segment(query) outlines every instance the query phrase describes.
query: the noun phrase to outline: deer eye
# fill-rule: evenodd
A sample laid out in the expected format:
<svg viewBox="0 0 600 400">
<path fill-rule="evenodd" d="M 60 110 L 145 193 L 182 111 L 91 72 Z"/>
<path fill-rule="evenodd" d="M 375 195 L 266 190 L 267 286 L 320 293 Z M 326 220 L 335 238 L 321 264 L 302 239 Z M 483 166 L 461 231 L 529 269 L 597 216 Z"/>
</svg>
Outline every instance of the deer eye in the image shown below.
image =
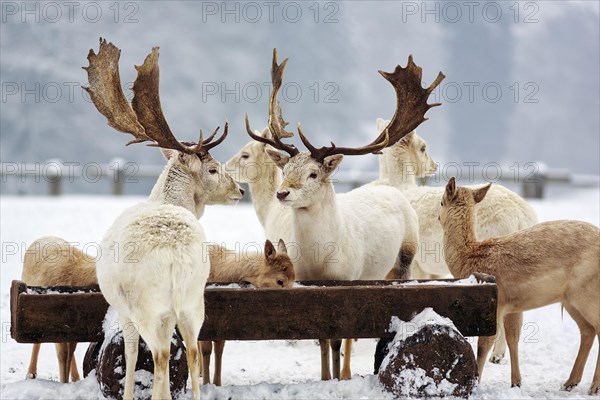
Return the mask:
<svg viewBox="0 0 600 400">
<path fill-rule="evenodd" d="M 219 171 L 215 168 L 212 168 L 208 170 L 209 174 L 213 175 L 217 173 Z"/>
<path fill-rule="evenodd" d="M 425 153 L 424 152 L 426 151 L 426 147 L 424 145 L 421 149 L 421 152 Z"/>
<path fill-rule="evenodd" d="M 243 159 L 247 159 L 249 158 L 249 154 L 245 153 L 241 155 L 242 160 Z"/>
<path fill-rule="evenodd" d="M 309 178 L 314 179 L 316 179 L 318 175 L 316 174 L 318 173 L 312 172 L 309 176 Z"/>
<path fill-rule="evenodd" d="M 278 278 L 277 283 L 279 286 L 283 286 L 284 285 L 284 281 L 281 279 L 279 279 Z"/>
<path fill-rule="evenodd" d="M 443 201 L 439 204 L 442 206 L 444 205 Z"/>
</svg>

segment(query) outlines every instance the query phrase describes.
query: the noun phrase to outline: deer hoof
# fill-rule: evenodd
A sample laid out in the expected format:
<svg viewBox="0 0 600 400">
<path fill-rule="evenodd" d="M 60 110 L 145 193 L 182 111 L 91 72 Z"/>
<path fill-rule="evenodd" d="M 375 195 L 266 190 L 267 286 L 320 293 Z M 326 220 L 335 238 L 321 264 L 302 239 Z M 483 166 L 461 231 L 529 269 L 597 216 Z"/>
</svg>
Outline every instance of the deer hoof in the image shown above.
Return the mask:
<svg viewBox="0 0 600 400">
<path fill-rule="evenodd" d="M 562 388 L 565 391 L 570 391 L 577 386 L 577 383 L 570 383 L 568 382 L 564 384 Z"/>
<path fill-rule="evenodd" d="M 37 373 L 33 373 L 29 372 L 28 374 L 27 372 L 26 379 L 36 379 L 37 375 Z"/>
<path fill-rule="evenodd" d="M 341 375 L 341 379 L 339 380 L 350 380 L 352 379 L 352 375 L 350 371 L 346 371 L 342 370 Z"/>
<path fill-rule="evenodd" d="M 589 395 L 595 395 L 600 393 L 600 383 L 593 383 L 589 391 Z"/>
<path fill-rule="evenodd" d="M 492 355 L 489 360 L 490 363 L 495 364 L 500 364 L 504 357 L 504 355 Z"/>
</svg>

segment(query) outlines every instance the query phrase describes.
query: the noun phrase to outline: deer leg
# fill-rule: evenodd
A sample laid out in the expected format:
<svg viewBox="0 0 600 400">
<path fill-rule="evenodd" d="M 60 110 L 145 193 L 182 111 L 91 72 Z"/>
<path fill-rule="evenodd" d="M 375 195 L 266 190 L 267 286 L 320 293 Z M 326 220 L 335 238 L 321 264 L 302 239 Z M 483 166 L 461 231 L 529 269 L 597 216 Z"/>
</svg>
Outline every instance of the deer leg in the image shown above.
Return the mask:
<svg viewBox="0 0 600 400">
<path fill-rule="evenodd" d="M 600 333 L 597 334 L 597 335 L 599 343 L 599 347 L 596 366 L 591 387 L 590 386 L 589 394 L 592 395 L 598 394 L 600 391 Z"/>
<path fill-rule="evenodd" d="M 215 366 L 214 377 L 213 381 L 216 386 L 221 386 L 221 378 L 222 360 L 222 356 L 225 344 L 225 340 L 218 340 L 220 341 L 215 341 L 214 345 L 215 357 Z"/>
<path fill-rule="evenodd" d="M 200 341 L 201 354 L 202 364 L 202 368 L 203 384 L 210 384 L 210 360 L 212 352 L 212 345 L 213 347 L 212 341 Z"/>
<path fill-rule="evenodd" d="M 77 367 L 75 358 L 74 353 L 76 349 L 77 345 L 77 342 L 69 342 L 68 344 L 67 342 L 68 354 L 68 363 L 67 365 L 70 373 L 71 381 L 72 382 L 76 382 L 80 380 L 80 376 L 77 370 Z"/>
<path fill-rule="evenodd" d="M 479 381 L 481 381 L 483 371 L 487 357 L 488 353 L 492 346 L 494 340 L 494 336 L 481 336 L 478 338 L 477 353 L 477 363 L 478 367 Z"/>
<path fill-rule="evenodd" d="M 321 380 L 330 380 L 331 376 L 329 360 L 329 340 L 325 339 L 319 339 L 319 343 L 321 352 Z"/>
<path fill-rule="evenodd" d="M 580 330 L 581 340 L 579 350 L 570 375 L 568 379 L 563 386 L 565 390 L 569 391 L 581 381 L 584 368 L 595 337 L 595 331 L 593 327 L 582 315 L 579 311 L 569 304 L 563 304 L 564 307 L 577 324 Z M 596 369 L 596 374 L 598 374 L 598 365 Z"/>
<path fill-rule="evenodd" d="M 523 313 L 512 313 L 504 316 L 504 330 L 510 356 L 511 368 L 511 386 L 521 386 L 521 378 L 518 353 L 518 346 L 523 318 Z"/>
<path fill-rule="evenodd" d="M 166 346 L 162 346 L 162 348 L 153 349 L 154 373 L 152 396 L 152 400 L 161 400 L 166 399 L 171 400 L 169 385 L 169 367 L 170 349 Z"/>
<path fill-rule="evenodd" d="M 344 339 L 344 358 L 343 365 L 341 373 L 341 380 L 349 380 L 352 378 L 351 369 L 351 359 L 352 345 L 353 339 Z"/>
<path fill-rule="evenodd" d="M 34 343 L 32 347 L 32 351 L 26 379 L 35 379 L 37 376 L 37 367 L 38 357 L 41 345 L 40 343 Z"/>
<path fill-rule="evenodd" d="M 198 337 L 200 330 L 203 321 L 195 319 L 187 313 L 180 316 L 177 324 L 186 346 L 186 354 L 192 385 L 192 399 L 196 400 L 200 399 L 199 371 L 200 365 L 200 353 L 198 347 Z M 206 371 L 204 376 L 208 377 L 208 371 Z M 209 345 L 212 345 L 209 340 Z M 167 371 L 167 378 L 168 376 L 168 369 Z M 167 382 L 167 389 L 168 387 L 168 380 Z"/>
<path fill-rule="evenodd" d="M 504 359 L 505 354 L 506 350 L 506 338 L 503 325 L 499 325 L 501 326 L 497 326 L 497 330 L 496 339 L 493 347 L 492 354 L 489 359 L 489 362 L 495 364 L 500 364 L 501 360 Z"/>
<path fill-rule="evenodd" d="M 123 399 L 132 400 L 134 395 L 135 369 L 138 357 L 139 335 L 139 331 L 135 327 L 131 321 L 125 318 L 121 317 L 121 326 L 125 329 L 129 327 L 133 327 L 133 329 L 127 329 L 128 333 L 125 336 L 125 331 L 123 332 L 124 340 L 125 366 L 125 378 Z"/>
<path fill-rule="evenodd" d="M 69 376 L 69 372 L 67 363 L 68 359 L 68 348 L 67 343 L 55 343 L 55 346 L 58 360 L 59 368 L 59 381 L 62 383 L 68 383 Z"/>
<path fill-rule="evenodd" d="M 331 339 L 330 344 L 332 351 L 332 378 L 340 380 L 340 352 L 342 341 L 341 339 Z"/>
</svg>

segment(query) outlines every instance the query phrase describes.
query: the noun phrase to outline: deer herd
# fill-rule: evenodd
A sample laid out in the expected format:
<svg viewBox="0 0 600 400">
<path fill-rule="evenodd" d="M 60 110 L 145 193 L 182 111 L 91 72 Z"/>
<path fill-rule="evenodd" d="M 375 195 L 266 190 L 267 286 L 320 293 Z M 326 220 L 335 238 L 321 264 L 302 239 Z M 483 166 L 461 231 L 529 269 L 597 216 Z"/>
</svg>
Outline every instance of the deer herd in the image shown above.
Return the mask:
<svg viewBox="0 0 600 400">
<path fill-rule="evenodd" d="M 435 173 L 436 164 L 427 153 L 427 143 L 414 132 L 429 109 L 440 104 L 427 104 L 428 97 L 445 77 L 441 72 L 428 88 L 421 87 L 422 71 L 409 56 L 407 67 L 380 74 L 393 85 L 398 103 L 391 121 L 377 120 L 377 138 L 361 147 L 313 146 L 298 124 L 297 134 L 307 151 L 302 152 L 287 140 L 295 135 L 287 129 L 278 97 L 288 59 L 280 63 L 274 50 L 271 73 L 273 87 L 269 101 L 268 126 L 261 132 L 253 130 L 246 115 L 246 133 L 253 139 L 224 165 L 210 156 L 210 150 L 224 141 L 229 133 L 227 121 L 220 136 L 217 129 L 205 139 L 201 130 L 197 143 L 178 141 L 170 130 L 159 103 L 159 49 L 155 47 L 137 70 L 131 104 L 123 94 L 119 72 L 120 49 L 100 38 L 99 52 L 89 51 L 87 71 L 91 101 L 111 127 L 134 138 L 127 144 L 146 142 L 159 147 L 167 162 L 147 200 L 122 212 L 101 240 L 101 255 L 96 259 L 83 253 L 59 237 L 44 237 L 31 244 L 25 255 L 22 278 L 28 285 L 45 286 L 67 285 L 82 286 L 98 283 L 106 300 L 119 314 L 121 327 L 133 322 L 138 328 L 132 340 L 125 341 L 124 399 L 133 399 L 134 375 L 140 334 L 151 350 L 154 362 L 153 399 L 169 398 L 169 361 L 171 336 L 176 326 L 185 342 L 193 399 L 200 399 L 200 376 L 210 384 L 209 365 L 213 342 L 197 342 L 204 319 L 204 288 L 207 282 L 247 281 L 258 287 L 292 288 L 295 280 L 429 279 L 451 275 L 459 279 L 479 271 L 496 277 L 498 289 L 498 337 L 479 337 L 477 359 L 480 380 L 490 347 L 495 343 L 491 362 L 501 361 L 508 343 L 512 385 L 521 385 L 518 357 L 518 344 L 524 311 L 560 302 L 580 328 L 581 345 L 571 372 L 563 387 L 568 391 L 582 380 L 583 369 L 595 338 L 600 338 L 600 230 L 591 224 L 574 221 L 537 222 L 535 211 L 519 196 L 498 184 L 460 188 L 452 177 L 446 187 L 417 186 L 417 179 Z M 266 233 L 264 252 L 238 257 L 235 251 L 209 244 L 199 221 L 207 204 L 236 204 L 245 193 L 235 181 L 248 184 L 256 214 Z M 336 193 L 330 178 L 345 156 L 379 154 L 380 177 L 375 181 L 346 193 Z M 341 339 L 321 340 L 321 379 L 351 379 L 350 360 L 353 339 L 345 339 L 343 367 L 340 363 Z M 61 383 L 79 379 L 73 352 L 77 343 L 56 343 Z M 216 341 L 214 383 L 221 385 L 221 358 L 225 341 Z M 39 344 L 34 344 L 27 378 L 36 378 Z M 589 391 L 590 395 L 600 392 L 600 354 Z M 114 257 L 115 250 L 129 244 L 133 257 Z M 290 260 L 286 247 L 293 242 L 300 256 Z M 427 256 L 427 250 L 443 246 L 443 257 Z M 314 252 L 311 248 L 335 243 L 335 248 Z"/>
</svg>

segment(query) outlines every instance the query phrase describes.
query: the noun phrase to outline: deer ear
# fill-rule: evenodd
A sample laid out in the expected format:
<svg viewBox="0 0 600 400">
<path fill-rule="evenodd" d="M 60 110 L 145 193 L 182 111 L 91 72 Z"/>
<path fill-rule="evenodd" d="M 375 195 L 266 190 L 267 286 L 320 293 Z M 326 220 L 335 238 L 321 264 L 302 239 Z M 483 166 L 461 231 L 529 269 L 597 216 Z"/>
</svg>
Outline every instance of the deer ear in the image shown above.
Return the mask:
<svg viewBox="0 0 600 400">
<path fill-rule="evenodd" d="M 270 130 L 268 126 L 263 129 L 262 133 L 256 133 L 259 135 L 263 137 L 264 138 L 271 139 L 272 136 Z"/>
<path fill-rule="evenodd" d="M 169 160 L 178 153 L 176 150 L 161 148 L 159 149 L 166 160 Z"/>
<path fill-rule="evenodd" d="M 411 142 L 414 137 L 415 133 L 416 133 L 414 129 L 413 131 L 412 131 L 404 136 L 400 141 L 402 143 L 403 143 L 407 144 Z"/>
<path fill-rule="evenodd" d="M 279 168 L 283 169 L 285 165 L 289 162 L 290 157 L 287 156 L 277 151 L 268 148 L 264 148 L 266 152 L 273 161 Z"/>
<path fill-rule="evenodd" d="M 279 239 L 277 248 L 277 252 L 280 254 L 287 255 L 287 248 L 283 239 Z"/>
<path fill-rule="evenodd" d="M 276 251 L 271 241 L 270 240 L 266 240 L 265 244 L 264 249 L 265 258 L 269 259 L 275 256 L 276 255 Z"/>
<path fill-rule="evenodd" d="M 324 158 L 322 165 L 323 171 L 327 174 L 329 174 L 333 172 L 339 165 L 343 159 L 343 155 L 341 154 L 336 154 Z"/>
<path fill-rule="evenodd" d="M 448 200 L 453 200 L 456 194 L 456 186 L 455 177 L 451 177 L 446 185 L 445 194 Z"/>
<path fill-rule="evenodd" d="M 386 127 L 389 123 L 389 121 L 387 121 L 381 118 L 377 118 L 376 123 L 376 128 L 378 132 L 382 132 Z"/>
<path fill-rule="evenodd" d="M 493 183 L 489 183 L 489 184 L 476 190 L 472 190 L 473 197 L 475 201 L 475 203 L 479 203 L 480 202 L 484 199 L 492 184 Z"/>
</svg>

